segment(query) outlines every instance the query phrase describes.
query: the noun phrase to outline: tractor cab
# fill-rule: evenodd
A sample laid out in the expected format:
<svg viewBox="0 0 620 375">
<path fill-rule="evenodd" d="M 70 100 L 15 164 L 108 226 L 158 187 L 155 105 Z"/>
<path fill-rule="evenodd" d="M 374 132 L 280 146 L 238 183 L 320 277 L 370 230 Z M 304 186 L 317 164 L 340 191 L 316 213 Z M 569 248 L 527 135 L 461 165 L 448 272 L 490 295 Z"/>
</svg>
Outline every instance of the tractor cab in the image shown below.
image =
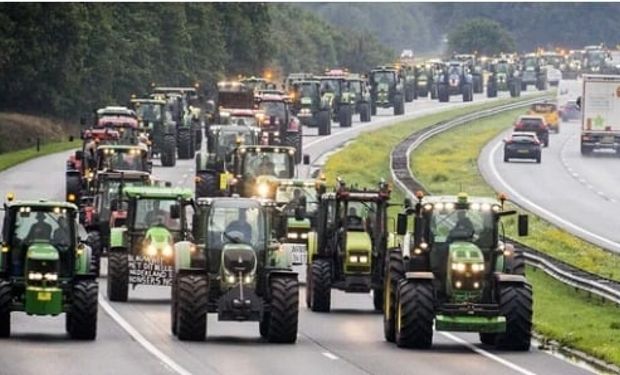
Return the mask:
<svg viewBox="0 0 620 375">
<path fill-rule="evenodd" d="M 152 164 L 149 158 L 147 146 L 141 145 L 131 146 L 121 145 L 104 145 L 97 148 L 96 169 L 98 171 L 114 170 L 115 171 L 137 171 L 150 172 L 152 168 Z"/>
<path fill-rule="evenodd" d="M 243 197 L 264 196 L 264 192 L 258 190 L 262 186 L 278 179 L 289 179 L 294 177 L 296 173 L 295 162 L 295 149 L 288 147 L 270 146 L 242 145 L 237 148 L 234 155 L 232 172 L 234 176 L 230 182 L 232 191 L 238 193 Z"/>
<path fill-rule="evenodd" d="M 302 139 L 302 127 L 300 121 L 291 112 L 291 102 L 289 96 L 277 95 L 267 95 L 257 98 L 256 108 L 263 114 L 263 119 L 260 123 L 262 134 L 261 144 L 265 145 L 286 146 L 294 148 L 295 162 L 300 163 L 302 159 L 302 150 L 303 146 Z"/>
<path fill-rule="evenodd" d="M 289 95 L 292 100 L 292 108 L 294 112 L 303 122 L 303 117 L 311 117 L 314 112 L 320 110 L 321 99 L 320 88 L 320 81 L 316 80 L 299 80 L 292 83 Z"/>
<path fill-rule="evenodd" d="M 134 111 L 126 107 L 121 107 L 112 106 L 99 109 L 95 112 L 95 120 L 94 129 L 110 129 L 118 132 L 119 136 L 118 143 L 122 144 L 133 145 L 137 144 L 141 142 L 140 138 L 142 130 L 139 126 L 138 117 Z"/>
<path fill-rule="evenodd" d="M 241 145 L 257 145 L 259 142 L 261 131 L 259 127 L 240 125 L 230 125 L 222 126 L 214 125 L 209 128 L 208 141 L 208 152 L 215 155 L 218 160 L 230 162 L 233 154 L 236 148 Z"/>
</svg>

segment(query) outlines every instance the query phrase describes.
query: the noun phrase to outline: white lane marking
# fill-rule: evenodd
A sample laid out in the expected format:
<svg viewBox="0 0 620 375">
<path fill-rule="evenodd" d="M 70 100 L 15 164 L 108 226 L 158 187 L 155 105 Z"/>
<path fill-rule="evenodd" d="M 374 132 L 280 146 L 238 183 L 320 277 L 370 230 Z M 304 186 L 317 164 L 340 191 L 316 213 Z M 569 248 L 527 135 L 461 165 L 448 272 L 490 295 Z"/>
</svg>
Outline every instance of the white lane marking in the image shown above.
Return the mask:
<svg viewBox="0 0 620 375">
<path fill-rule="evenodd" d="M 116 311 L 100 293 L 99 295 L 98 302 L 109 316 L 120 326 L 135 340 L 144 348 L 176 373 L 180 375 L 191 375 L 191 373 L 158 349 L 141 334 Z"/>
<path fill-rule="evenodd" d="M 536 373 L 532 372 L 513 363 L 478 347 L 469 342 L 447 332 L 438 332 L 448 338 L 466 347 L 474 352 L 494 361 L 499 363 L 515 371 L 524 375 L 536 375 Z"/>
<path fill-rule="evenodd" d="M 502 143 L 498 143 L 492 148 L 487 161 L 490 167 L 492 173 L 497 180 L 510 194 L 536 210 L 569 228 L 575 233 L 579 233 L 586 237 L 592 237 L 603 243 L 607 244 L 612 249 L 616 252 L 618 252 L 620 248 L 617 243 L 604 237 L 591 232 L 567 220 L 562 218 L 557 215 L 538 205 L 520 194 L 508 184 L 506 182 L 501 176 L 497 170 L 495 163 L 495 155 Z"/>
<path fill-rule="evenodd" d="M 322 352 L 321 354 L 326 357 L 332 360 L 336 360 L 340 358 L 332 353 L 328 352 Z"/>
</svg>

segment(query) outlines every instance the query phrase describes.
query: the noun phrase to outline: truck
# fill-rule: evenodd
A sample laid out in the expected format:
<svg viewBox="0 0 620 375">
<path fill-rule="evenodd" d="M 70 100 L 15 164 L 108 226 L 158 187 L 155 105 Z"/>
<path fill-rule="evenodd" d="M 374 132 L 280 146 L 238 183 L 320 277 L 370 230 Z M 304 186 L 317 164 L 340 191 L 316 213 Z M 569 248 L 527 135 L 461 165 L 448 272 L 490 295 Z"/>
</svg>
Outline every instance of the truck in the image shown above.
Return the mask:
<svg viewBox="0 0 620 375">
<path fill-rule="evenodd" d="M 577 103 L 581 110 L 582 124 L 580 147 L 582 155 L 590 155 L 595 149 L 609 149 L 614 150 L 618 155 L 620 152 L 620 123 L 617 122 L 620 117 L 620 75 L 583 75 L 582 95 L 577 99 Z"/>
</svg>

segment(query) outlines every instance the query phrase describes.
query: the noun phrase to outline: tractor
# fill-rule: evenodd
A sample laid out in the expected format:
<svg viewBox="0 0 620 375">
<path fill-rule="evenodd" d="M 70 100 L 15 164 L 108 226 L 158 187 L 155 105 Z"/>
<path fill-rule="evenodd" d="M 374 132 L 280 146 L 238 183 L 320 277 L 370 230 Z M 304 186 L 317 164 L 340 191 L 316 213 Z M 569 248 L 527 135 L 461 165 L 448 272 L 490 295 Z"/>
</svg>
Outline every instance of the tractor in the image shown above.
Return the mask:
<svg viewBox="0 0 620 375">
<path fill-rule="evenodd" d="M 475 54 L 454 54 L 454 60 L 462 62 L 465 66 L 472 77 L 473 93 L 483 93 L 484 86 L 483 83 L 484 82 L 483 75 L 483 70 L 481 65 Z"/>
<path fill-rule="evenodd" d="M 547 74 L 546 69 L 543 65 L 543 62 L 539 55 L 534 53 L 524 55 L 521 61 L 521 87 L 522 91 L 527 91 L 528 85 L 534 85 L 539 91 L 545 90 L 547 85 Z"/>
<path fill-rule="evenodd" d="M 532 324 L 532 290 L 525 277 L 525 266 L 523 254 L 505 241 L 501 218 L 515 214 L 513 210 L 503 210 L 505 198 L 495 199 L 480 197 L 470 197 L 464 193 L 453 196 L 440 196 L 426 197 L 419 191 L 416 195 L 417 201 L 414 206 L 410 199 L 406 199 L 404 212 L 398 215 L 397 233 L 402 239 L 400 247 L 390 250 L 386 265 L 386 273 L 384 291 L 384 333 L 387 341 L 394 342 L 400 347 L 427 348 L 432 346 L 433 330 L 440 331 L 478 332 L 482 343 L 508 349 L 529 350 Z M 527 215 L 518 215 L 518 235 L 527 235 L 528 221 Z M 408 219 L 413 215 L 413 225 L 409 230 Z"/>
<path fill-rule="evenodd" d="M 292 110 L 295 115 L 300 121 L 302 125 L 310 126 L 318 128 L 318 135 L 331 135 L 332 111 L 328 96 L 321 96 L 320 89 L 321 83 L 317 80 L 298 80 L 291 83 Z"/>
<path fill-rule="evenodd" d="M 259 110 L 264 114 L 264 120 L 260 123 L 263 139 L 260 144 L 265 144 L 277 146 L 285 146 L 294 148 L 295 163 L 300 163 L 302 159 L 302 126 L 300 122 L 291 112 L 291 105 L 290 100 L 287 96 L 271 95 L 267 95 L 259 98 L 257 105 Z"/>
<path fill-rule="evenodd" d="M 355 109 L 354 95 L 350 90 L 347 84 L 348 71 L 339 69 L 327 70 L 324 76 L 315 77 L 320 83 L 320 93 L 322 101 L 328 104 L 331 109 L 332 120 L 338 122 L 341 127 L 348 127 L 352 126 L 353 116 Z"/>
<path fill-rule="evenodd" d="M 395 237 L 389 234 L 387 228 L 387 210 L 390 197 L 390 188 L 382 181 L 377 189 L 360 189 L 347 187 L 343 181 L 339 179 L 336 191 L 322 194 L 319 199 L 316 221 L 316 229 L 308 233 L 307 283 L 306 304 L 314 312 L 329 312 L 331 307 L 331 289 L 338 289 L 350 293 L 367 293 L 372 291 L 374 309 L 380 311 L 382 307 L 384 282 L 384 263 L 386 250 L 395 246 Z"/>
<path fill-rule="evenodd" d="M 469 73 L 467 68 L 462 62 L 454 61 L 446 64 L 443 69 L 438 75 L 437 82 L 437 97 L 440 102 L 449 102 L 450 96 L 457 95 L 461 95 L 463 102 L 469 102 L 473 100 L 473 79 L 472 74 Z"/>
<path fill-rule="evenodd" d="M 489 65 L 489 75 L 487 81 L 487 98 L 497 97 L 498 91 L 509 91 L 511 97 L 519 97 L 521 94 L 521 82 L 518 69 L 515 66 L 510 60 L 504 59 L 499 59 Z"/>
<path fill-rule="evenodd" d="M 223 81 L 217 83 L 217 107 L 216 124 L 225 124 L 226 122 L 225 117 L 229 115 L 231 110 L 254 110 L 254 90 L 240 82 L 234 81 Z"/>
<path fill-rule="evenodd" d="M 380 66 L 371 70 L 368 75 L 370 87 L 371 105 L 371 116 L 377 115 L 377 108 L 388 108 L 392 107 L 394 115 L 403 115 L 405 111 L 403 87 L 397 67 L 387 66 Z"/>
<path fill-rule="evenodd" d="M 92 270 L 98 277 L 100 272 L 100 258 L 107 250 L 107 245 L 109 244 L 110 228 L 116 226 L 120 226 L 126 218 L 126 211 L 115 211 L 111 210 L 111 202 L 118 199 L 123 196 L 123 188 L 131 186 L 146 186 L 151 184 L 151 176 L 148 172 L 136 171 L 116 172 L 118 171 L 107 171 L 98 173 L 94 183 L 93 194 L 89 199 L 82 199 L 80 210 L 80 221 L 85 227 L 88 233 L 87 242 L 92 251 Z"/>
<path fill-rule="evenodd" d="M 152 169 L 152 162 L 149 157 L 148 148 L 144 145 L 100 145 L 95 151 L 95 159 L 93 175 L 92 179 L 94 180 L 99 172 L 104 171 L 138 171 L 151 173 Z"/>
<path fill-rule="evenodd" d="M 175 258 L 175 269 L 171 296 L 171 332 L 181 340 L 200 341 L 205 339 L 207 331 L 207 313 L 216 313 L 219 321 L 259 321 L 259 334 L 270 342 L 285 343 L 294 343 L 297 338 L 299 299 L 298 274 L 292 270 L 287 256 L 276 239 L 283 233 L 280 217 L 273 202 L 234 197 L 201 199 L 197 203 L 197 212 L 193 220 L 193 236 L 197 246 L 188 243 L 178 247 Z"/>
<path fill-rule="evenodd" d="M 151 143 L 151 152 L 153 156 L 160 156 L 161 166 L 168 167 L 174 167 L 176 164 L 176 123 L 172 120 L 171 113 L 166 110 L 166 101 L 154 99 L 139 99 L 133 98 L 131 103 L 144 129 L 148 132 L 148 136 Z"/>
<path fill-rule="evenodd" d="M 9 337 L 11 333 L 11 312 L 22 311 L 29 315 L 42 316 L 56 316 L 65 312 L 66 331 L 71 338 L 81 340 L 95 340 L 97 331 L 98 285 L 95 275 L 90 272 L 91 255 L 90 248 L 84 244 L 85 231 L 77 224 L 77 207 L 71 203 L 41 200 L 31 201 L 15 201 L 13 193 L 8 193 L 4 208 L 4 217 L 2 250 L 0 254 L 0 337 Z"/>
<path fill-rule="evenodd" d="M 350 74 L 346 79 L 345 86 L 352 96 L 352 102 L 354 103 L 353 112 L 360 115 L 360 122 L 371 122 L 371 100 L 366 79 L 358 74 Z"/>
<path fill-rule="evenodd" d="M 431 66 L 430 64 L 426 65 L 419 65 L 415 67 L 415 92 L 414 96 L 417 98 L 427 98 L 433 84 L 433 76 Z"/>
<path fill-rule="evenodd" d="M 311 73 L 305 73 L 301 72 L 303 73 L 291 73 L 289 74 L 284 82 L 284 88 L 289 92 L 292 90 L 293 86 L 296 82 L 304 81 L 308 81 L 314 80 L 314 75 Z"/>
<path fill-rule="evenodd" d="M 402 65 L 400 68 L 400 75 L 403 83 L 404 93 L 405 102 L 411 102 L 417 98 L 416 85 L 416 71 L 415 66 L 411 65 Z"/>
<path fill-rule="evenodd" d="M 136 112 L 126 107 L 118 106 L 108 106 L 95 111 L 94 115 L 95 119 L 93 129 L 107 129 L 115 131 L 119 134 L 118 144 L 131 145 L 135 145 L 141 143 L 141 135 L 145 129 L 140 128 Z"/>
<path fill-rule="evenodd" d="M 196 153 L 196 160 L 195 193 L 196 198 L 207 197 L 225 196 L 229 195 L 228 184 L 231 175 L 228 171 L 229 165 L 232 165 L 232 160 L 237 148 L 241 145 L 257 145 L 260 138 L 260 128 L 237 125 L 218 126 L 214 125 L 209 127 L 209 133 L 207 139 L 207 153 Z"/>
<path fill-rule="evenodd" d="M 149 285 L 170 286 L 172 279 L 175 248 L 188 245 L 189 233 L 188 214 L 193 208 L 193 192 L 189 189 L 176 188 L 161 186 L 132 186 L 123 189 L 123 196 L 111 202 L 110 207 L 111 211 L 126 211 L 126 219 L 110 229 L 110 241 L 108 247 L 108 261 L 107 294 L 110 301 L 126 302 L 128 298 L 129 285 Z"/>
<path fill-rule="evenodd" d="M 427 61 L 426 67 L 429 71 L 430 82 L 428 85 L 430 94 L 430 98 L 434 100 L 438 98 L 438 92 L 437 87 L 440 76 L 448 64 L 438 59 L 431 59 Z"/>
</svg>

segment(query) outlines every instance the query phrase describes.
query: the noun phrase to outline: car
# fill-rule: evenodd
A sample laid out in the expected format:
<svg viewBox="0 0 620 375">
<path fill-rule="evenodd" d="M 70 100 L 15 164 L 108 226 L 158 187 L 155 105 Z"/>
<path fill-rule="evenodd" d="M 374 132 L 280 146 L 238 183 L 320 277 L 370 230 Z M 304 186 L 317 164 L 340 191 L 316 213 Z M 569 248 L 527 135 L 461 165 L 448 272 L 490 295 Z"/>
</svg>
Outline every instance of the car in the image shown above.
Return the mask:
<svg viewBox="0 0 620 375">
<path fill-rule="evenodd" d="M 570 100 L 560 107 L 559 112 L 561 118 L 564 123 L 571 120 L 575 120 L 579 119 L 581 114 L 579 106 L 577 104 L 576 100 Z"/>
<path fill-rule="evenodd" d="M 518 117 L 514 125 L 514 132 L 534 132 L 544 147 L 548 147 L 549 143 L 549 129 L 547 125 L 544 117 L 539 115 L 524 115 Z"/>
<path fill-rule="evenodd" d="M 512 159 L 533 159 L 540 164 L 542 151 L 541 143 L 535 132 L 513 132 L 510 137 L 504 140 L 504 162 L 508 162 Z"/>
</svg>

